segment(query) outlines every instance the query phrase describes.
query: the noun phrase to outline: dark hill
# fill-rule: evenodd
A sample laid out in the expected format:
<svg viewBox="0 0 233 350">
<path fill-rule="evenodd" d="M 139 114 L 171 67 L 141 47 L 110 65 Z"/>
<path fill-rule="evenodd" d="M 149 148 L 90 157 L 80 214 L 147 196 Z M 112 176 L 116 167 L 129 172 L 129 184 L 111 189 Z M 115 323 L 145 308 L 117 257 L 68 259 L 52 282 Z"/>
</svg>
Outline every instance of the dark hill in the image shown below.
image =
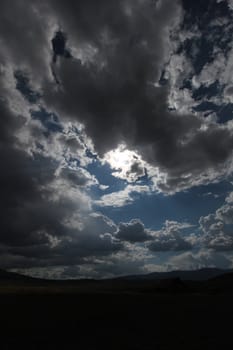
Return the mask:
<svg viewBox="0 0 233 350">
<path fill-rule="evenodd" d="M 0 270 L 0 293 L 6 293 L 10 292 L 17 293 L 19 292 L 52 294 L 55 293 L 63 294 L 88 293 L 139 293 L 167 293 L 171 294 L 176 293 L 207 293 L 211 292 L 227 293 L 233 290 L 233 274 L 232 270 L 211 269 L 202 269 L 194 271 L 175 271 L 163 273 L 153 273 L 146 275 L 127 276 L 111 279 L 98 280 L 90 279 L 68 280 L 48 280 L 35 278 L 8 271 Z"/>
<path fill-rule="evenodd" d="M 31 277 L 20 274 L 14 272 L 10 272 L 0 269 L 0 282 L 3 281 L 19 281 L 33 280 L 33 278 Z"/>
<path fill-rule="evenodd" d="M 227 293 L 232 293 L 233 291 L 233 272 L 229 272 L 222 275 L 217 276 L 208 281 L 207 286 L 206 284 L 206 289 L 211 290 L 216 292 Z"/>
<path fill-rule="evenodd" d="M 213 268 L 205 268 L 197 270 L 186 270 L 188 271 L 178 270 L 166 272 L 156 272 L 148 274 L 136 275 L 128 275 L 111 279 L 98 280 L 88 279 L 56 280 L 52 280 L 36 278 L 30 276 L 4 270 L 0 269 L 0 281 L 15 281 L 34 282 L 38 281 L 42 282 L 63 283 L 65 284 L 70 283 L 74 284 L 75 283 L 79 284 L 83 282 L 88 283 L 98 282 L 117 281 L 147 281 L 166 280 L 170 280 L 179 279 L 185 281 L 203 281 L 211 279 L 219 280 L 226 280 L 233 276 L 233 270 L 228 270 Z"/>
<path fill-rule="evenodd" d="M 213 268 L 202 268 L 204 269 L 194 270 L 190 270 L 184 271 L 180 270 L 167 272 L 156 272 L 144 275 L 135 275 L 129 276 L 119 277 L 119 279 L 124 280 L 155 280 L 170 279 L 179 278 L 182 280 L 202 281 L 206 280 L 220 276 L 224 274 L 233 272 L 232 270 L 228 270 Z"/>
</svg>

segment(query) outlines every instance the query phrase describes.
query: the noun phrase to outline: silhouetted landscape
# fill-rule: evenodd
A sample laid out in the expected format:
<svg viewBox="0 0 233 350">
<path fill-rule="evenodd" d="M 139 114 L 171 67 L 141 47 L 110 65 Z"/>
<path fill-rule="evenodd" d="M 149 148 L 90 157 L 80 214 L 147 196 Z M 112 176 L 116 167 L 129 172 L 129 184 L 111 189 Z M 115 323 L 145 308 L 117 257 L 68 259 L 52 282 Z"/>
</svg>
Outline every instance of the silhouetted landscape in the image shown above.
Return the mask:
<svg viewBox="0 0 233 350">
<path fill-rule="evenodd" d="M 175 346 L 184 349 L 210 349 L 229 348 L 233 343 L 231 332 L 231 318 L 233 310 L 232 296 L 233 292 L 233 272 L 229 270 L 204 269 L 196 271 L 180 271 L 167 273 L 132 276 L 102 280 L 68 280 L 58 281 L 37 279 L 5 271 L 0 272 L 1 340 L 4 349 L 11 349 L 21 347 L 25 349 L 67 349 L 72 348 L 79 349 L 169 349 Z"/>
<path fill-rule="evenodd" d="M 233 350 L 232 318 L 233 314 L 233 9 L 233 0 L 0 0 L 0 224 L 0 350 L 22 349 L 109 350 Z"/>
</svg>

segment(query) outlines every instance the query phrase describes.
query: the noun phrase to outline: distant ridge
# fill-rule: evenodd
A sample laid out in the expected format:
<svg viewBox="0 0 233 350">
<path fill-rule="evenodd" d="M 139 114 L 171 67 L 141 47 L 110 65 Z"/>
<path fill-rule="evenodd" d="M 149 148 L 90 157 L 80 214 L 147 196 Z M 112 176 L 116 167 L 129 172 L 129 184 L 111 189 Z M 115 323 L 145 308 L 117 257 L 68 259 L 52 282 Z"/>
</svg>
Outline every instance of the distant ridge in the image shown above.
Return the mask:
<svg viewBox="0 0 233 350">
<path fill-rule="evenodd" d="M 30 281 L 35 280 L 34 278 L 29 276 L 13 272 L 5 271 L 7 270 L 0 269 L 0 282 L 15 281 Z"/>
<path fill-rule="evenodd" d="M 212 280 L 217 282 L 224 281 L 229 281 L 233 280 L 233 269 L 204 268 L 203 269 L 193 270 L 178 270 L 166 272 L 155 272 L 147 274 L 135 275 L 129 275 L 113 278 L 96 280 L 98 279 L 73 279 L 57 280 L 37 278 L 13 272 L 7 271 L 0 269 L 0 283 L 3 282 L 49 282 L 53 283 L 65 282 L 63 283 L 70 282 L 74 283 L 77 282 L 87 282 L 122 281 L 137 281 L 141 282 L 145 281 L 149 282 L 161 280 L 166 280 L 179 279 L 183 281 L 203 281 Z"/>
<path fill-rule="evenodd" d="M 131 275 L 127 276 L 119 277 L 116 279 L 127 280 L 146 280 L 144 281 L 155 280 L 167 279 L 180 278 L 181 280 L 200 281 L 204 281 L 221 276 L 227 274 L 233 273 L 233 269 L 229 269 L 207 268 L 201 268 L 203 269 L 193 270 L 180 270 L 165 272 L 155 272 L 143 275 Z"/>
<path fill-rule="evenodd" d="M 209 281 L 208 282 L 210 288 L 213 287 L 217 290 L 233 291 L 233 271 L 228 272 L 222 275 L 219 275 Z"/>
</svg>

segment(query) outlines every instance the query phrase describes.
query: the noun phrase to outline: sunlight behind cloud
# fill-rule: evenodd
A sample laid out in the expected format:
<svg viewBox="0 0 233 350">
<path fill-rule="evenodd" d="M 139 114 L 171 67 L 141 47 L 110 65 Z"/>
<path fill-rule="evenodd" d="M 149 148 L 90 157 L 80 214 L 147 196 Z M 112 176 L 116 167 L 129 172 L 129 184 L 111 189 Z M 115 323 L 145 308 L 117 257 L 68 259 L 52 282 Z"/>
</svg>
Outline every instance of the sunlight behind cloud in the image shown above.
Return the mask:
<svg viewBox="0 0 233 350">
<path fill-rule="evenodd" d="M 121 179 L 126 180 L 129 182 L 135 182 L 141 177 L 145 175 L 145 163 L 142 159 L 140 155 L 133 151 L 126 149 L 126 146 L 124 144 L 120 144 L 117 148 L 106 153 L 104 157 L 103 161 L 108 163 L 110 165 L 111 169 L 115 170 L 112 175 Z"/>
</svg>

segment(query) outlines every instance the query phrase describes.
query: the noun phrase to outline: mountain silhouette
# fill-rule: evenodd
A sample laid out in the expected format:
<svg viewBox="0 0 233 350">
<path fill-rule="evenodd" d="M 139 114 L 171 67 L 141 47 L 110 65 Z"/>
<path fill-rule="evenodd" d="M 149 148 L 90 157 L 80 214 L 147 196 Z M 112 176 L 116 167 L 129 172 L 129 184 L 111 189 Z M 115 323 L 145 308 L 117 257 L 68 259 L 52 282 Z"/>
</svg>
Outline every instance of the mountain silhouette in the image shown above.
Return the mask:
<svg viewBox="0 0 233 350">
<path fill-rule="evenodd" d="M 166 272 L 154 272 L 149 274 L 141 275 L 131 275 L 127 276 L 119 277 L 119 279 L 132 280 L 149 280 L 166 279 L 170 279 L 179 278 L 182 280 L 202 281 L 217 277 L 228 273 L 233 273 L 233 270 L 227 270 L 215 268 L 201 268 L 203 269 L 193 270 L 178 270 Z"/>
</svg>

